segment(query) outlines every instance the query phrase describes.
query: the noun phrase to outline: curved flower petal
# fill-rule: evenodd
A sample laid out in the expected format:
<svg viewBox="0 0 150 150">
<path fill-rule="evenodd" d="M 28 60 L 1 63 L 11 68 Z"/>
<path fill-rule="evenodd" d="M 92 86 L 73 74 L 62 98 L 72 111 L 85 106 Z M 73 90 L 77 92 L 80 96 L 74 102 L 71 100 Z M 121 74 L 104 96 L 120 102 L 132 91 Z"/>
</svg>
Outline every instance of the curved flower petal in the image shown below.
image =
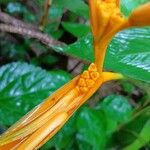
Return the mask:
<svg viewBox="0 0 150 150">
<path fill-rule="evenodd" d="M 21 119 L 10 128 L 3 134 L 0 137 L 0 145 L 3 145 L 8 143 L 14 141 L 21 139 L 25 137 L 33 132 L 43 125 L 47 120 L 45 119 L 49 118 L 50 114 L 52 114 L 54 110 L 50 109 L 52 108 L 56 105 L 67 92 L 69 93 L 71 89 L 72 89 L 76 86 L 79 76 L 75 78 L 67 84 L 63 86 L 63 87 L 59 89 L 53 94 L 49 97 L 43 102 L 36 107 L 30 112 Z M 51 116 L 52 118 L 52 115 Z"/>
<path fill-rule="evenodd" d="M 142 26 L 146 26 L 150 25 L 150 12 L 149 14 L 150 10 L 150 2 L 148 3 L 147 3 L 139 7 L 132 12 L 130 17 L 129 18 L 129 22 L 130 26 L 138 26 L 136 27 Z"/>
<path fill-rule="evenodd" d="M 109 72 L 102 72 L 102 76 L 103 80 L 104 83 L 111 80 L 123 79 L 124 77 L 122 74 Z"/>
</svg>

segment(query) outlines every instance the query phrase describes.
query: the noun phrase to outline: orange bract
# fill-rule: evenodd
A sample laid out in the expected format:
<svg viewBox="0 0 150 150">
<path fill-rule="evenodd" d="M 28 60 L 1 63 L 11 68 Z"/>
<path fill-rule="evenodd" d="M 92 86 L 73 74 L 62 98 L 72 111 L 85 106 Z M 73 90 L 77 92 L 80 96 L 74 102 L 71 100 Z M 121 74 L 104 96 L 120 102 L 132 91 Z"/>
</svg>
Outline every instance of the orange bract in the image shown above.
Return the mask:
<svg viewBox="0 0 150 150">
<path fill-rule="evenodd" d="M 97 66 L 99 72 L 102 72 L 103 64 L 106 51 L 108 45 L 110 41 L 114 35 L 116 33 L 122 29 L 126 26 L 126 22 L 127 20 L 122 16 L 119 5 L 120 5 L 120 1 L 118 0 L 102 0 L 104 1 L 98 0 L 89 0 L 90 8 L 91 26 L 92 31 L 94 39 L 94 45 L 95 59 L 95 63 Z"/>
<path fill-rule="evenodd" d="M 111 28 L 115 28 L 124 21 L 124 19 L 121 14 L 119 6 L 119 1 L 113 0 L 106 0 L 102 1 L 98 0 L 89 0 L 90 7 L 91 25 L 91 26 L 95 41 L 99 41 L 101 38 L 107 34 L 109 34 L 110 31 L 114 29 Z"/>
<path fill-rule="evenodd" d="M 132 26 L 138 26 L 136 27 L 142 26 L 146 26 L 150 25 L 150 14 L 149 16 L 150 8 L 150 2 L 148 3 L 143 5 L 136 9 L 132 12 L 130 17 L 129 20 L 129 24 Z"/>
</svg>

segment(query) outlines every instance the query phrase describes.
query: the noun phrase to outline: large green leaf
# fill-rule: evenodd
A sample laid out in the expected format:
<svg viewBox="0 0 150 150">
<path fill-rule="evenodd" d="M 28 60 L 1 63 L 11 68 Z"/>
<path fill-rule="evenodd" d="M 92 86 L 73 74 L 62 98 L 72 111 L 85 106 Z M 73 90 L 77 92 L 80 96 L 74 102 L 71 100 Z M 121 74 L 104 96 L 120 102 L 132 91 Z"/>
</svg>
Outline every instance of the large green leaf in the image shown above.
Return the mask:
<svg viewBox="0 0 150 150">
<path fill-rule="evenodd" d="M 67 46 L 64 47 L 60 49 L 58 47 L 57 51 L 65 53 L 71 55 L 71 56 L 79 58 L 83 60 L 91 62 L 92 61 L 93 63 L 94 59 L 94 53 L 92 47 L 92 38 L 91 34 L 88 34 L 88 35 L 81 38 L 76 42 Z"/>
<path fill-rule="evenodd" d="M 142 80 L 147 82 L 150 83 L 150 28 L 134 28 L 136 29 L 131 29 L 118 33 L 113 40 L 109 46 L 107 53 L 107 55 L 105 61 L 105 67 L 114 71 L 119 72 L 125 75 L 133 78 Z"/>
<path fill-rule="evenodd" d="M 20 118 L 23 115 L 36 105 L 38 104 L 49 95 L 65 83 L 70 80 L 70 76 L 65 72 L 61 71 L 53 71 L 47 72 L 38 67 L 33 66 L 26 63 L 16 62 L 18 63 L 12 63 L 4 66 L 0 68 L 0 124 L 3 125 L 10 125 Z"/>
<path fill-rule="evenodd" d="M 114 71 L 119 72 L 127 76 L 144 81 L 150 83 L 150 32 L 150 28 L 146 27 L 148 28 L 139 28 L 129 29 L 121 32 L 116 35 L 113 39 L 108 48 L 105 60 L 105 68 Z M 92 37 L 90 34 L 86 36 L 81 38 L 76 42 L 70 45 L 60 49 L 61 50 L 57 49 L 57 50 L 73 56 L 88 61 L 94 61 L 94 57 L 92 45 Z"/>
</svg>

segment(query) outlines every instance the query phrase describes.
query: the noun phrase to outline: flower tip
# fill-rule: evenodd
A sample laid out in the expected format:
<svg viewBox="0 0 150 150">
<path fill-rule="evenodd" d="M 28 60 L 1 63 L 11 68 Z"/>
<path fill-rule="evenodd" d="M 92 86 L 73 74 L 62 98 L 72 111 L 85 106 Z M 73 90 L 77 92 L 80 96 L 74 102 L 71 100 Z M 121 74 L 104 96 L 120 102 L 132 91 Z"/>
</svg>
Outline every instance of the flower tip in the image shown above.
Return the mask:
<svg viewBox="0 0 150 150">
<path fill-rule="evenodd" d="M 124 79 L 125 78 L 122 74 L 118 73 L 107 72 L 103 72 L 102 74 L 103 82 L 106 82 L 111 80 Z"/>
<path fill-rule="evenodd" d="M 149 15 L 150 7 L 150 2 L 147 3 L 139 7 L 132 12 L 128 20 L 131 26 L 138 26 L 136 27 L 145 26 L 149 26 L 150 24 L 150 13 Z"/>
<path fill-rule="evenodd" d="M 91 63 L 88 69 L 90 72 L 96 72 L 97 70 L 97 68 L 95 64 L 93 63 Z"/>
</svg>

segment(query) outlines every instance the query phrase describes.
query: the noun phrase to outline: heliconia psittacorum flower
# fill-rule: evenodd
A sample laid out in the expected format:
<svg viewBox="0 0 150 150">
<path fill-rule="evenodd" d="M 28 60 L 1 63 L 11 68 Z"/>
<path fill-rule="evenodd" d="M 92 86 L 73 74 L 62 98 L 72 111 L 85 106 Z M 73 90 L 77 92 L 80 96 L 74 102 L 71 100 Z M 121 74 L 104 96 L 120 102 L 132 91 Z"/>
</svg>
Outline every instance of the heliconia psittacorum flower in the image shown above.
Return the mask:
<svg viewBox="0 0 150 150">
<path fill-rule="evenodd" d="M 89 0 L 90 14 L 91 28 L 93 36 L 93 44 L 95 56 L 95 62 L 90 64 L 89 68 L 66 84 L 55 92 L 50 96 L 43 102 L 37 106 L 27 114 L 0 136 L 0 150 L 34 150 L 39 148 L 58 132 L 60 128 L 61 128 L 77 109 L 91 97 L 97 90 L 102 84 L 108 81 L 118 79 L 122 79 L 123 75 L 117 73 L 107 72 L 103 72 L 103 64 L 106 51 L 109 43 L 112 39 L 115 34 L 120 31 L 127 28 L 135 26 L 138 27 L 150 25 L 150 17 L 149 13 L 150 7 L 150 2 L 138 8 L 132 12 L 129 18 L 125 18 L 121 13 L 120 8 L 120 0 Z"/>
</svg>

